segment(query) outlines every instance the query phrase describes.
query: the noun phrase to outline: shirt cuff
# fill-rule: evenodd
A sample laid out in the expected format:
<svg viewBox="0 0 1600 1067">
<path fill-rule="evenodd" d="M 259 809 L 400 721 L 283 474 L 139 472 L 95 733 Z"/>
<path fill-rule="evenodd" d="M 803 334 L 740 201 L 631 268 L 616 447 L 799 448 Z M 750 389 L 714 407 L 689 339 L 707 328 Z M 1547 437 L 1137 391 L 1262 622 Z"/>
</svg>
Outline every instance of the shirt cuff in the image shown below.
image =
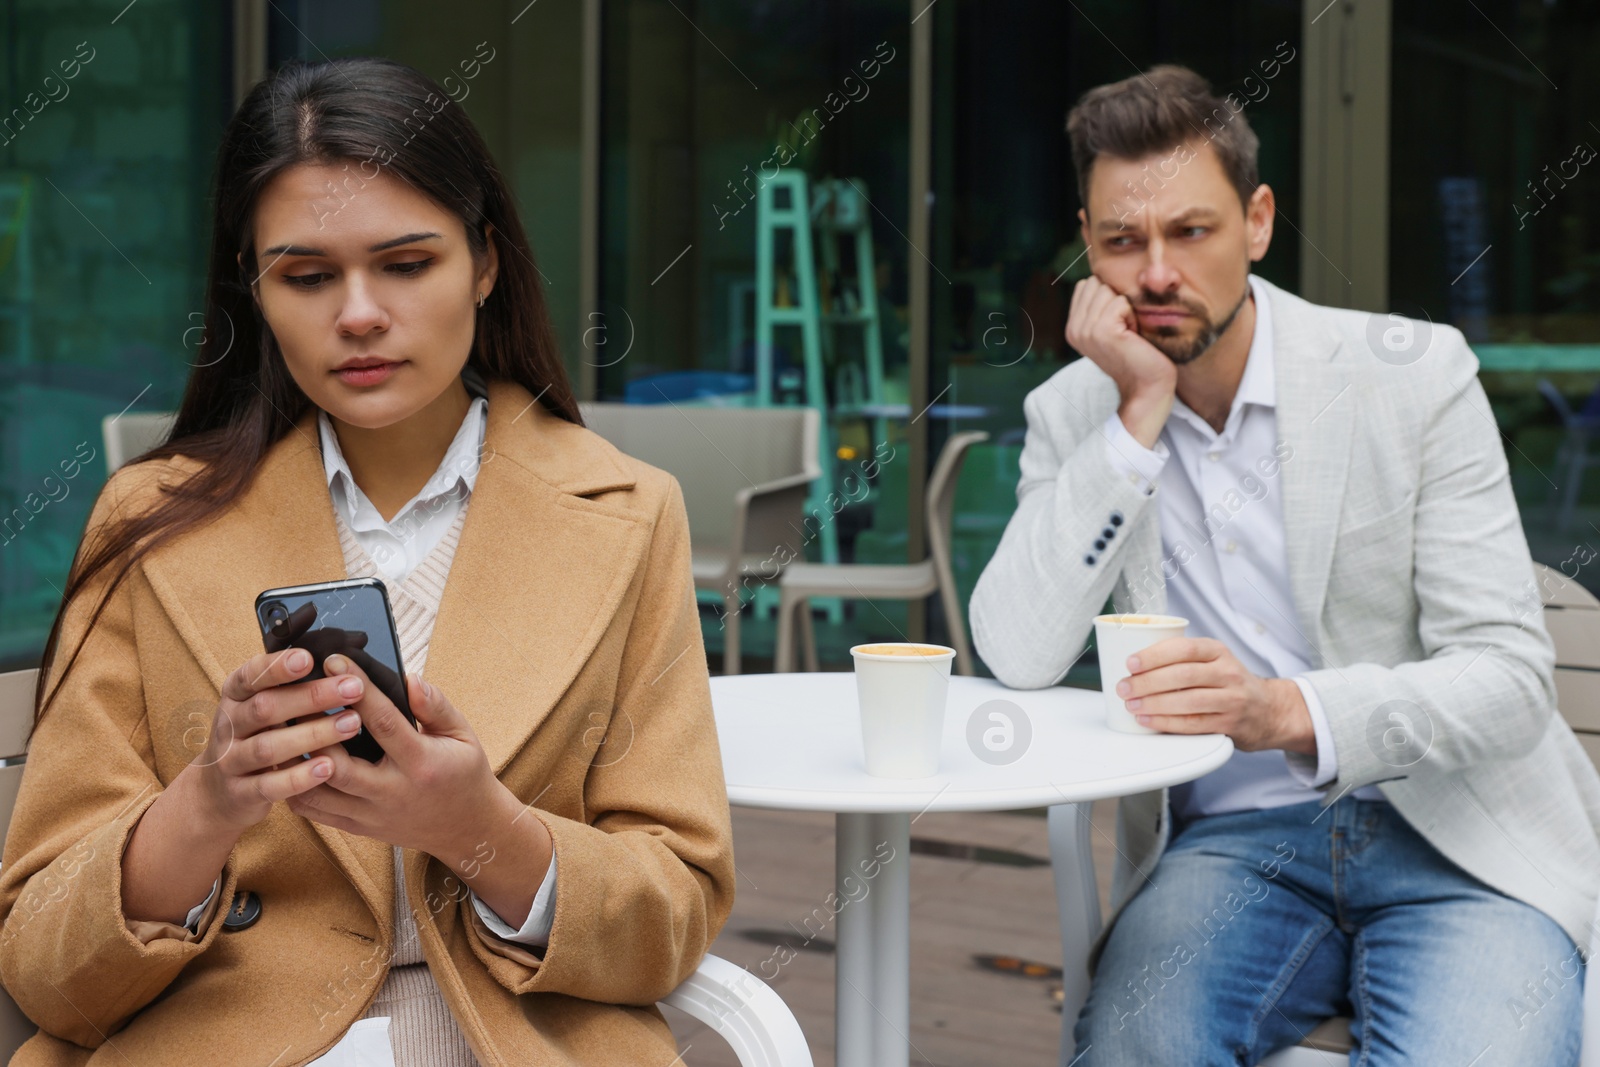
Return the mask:
<svg viewBox="0 0 1600 1067">
<path fill-rule="evenodd" d="M 1147 495 L 1151 495 L 1170 454 L 1166 445 L 1158 440 L 1154 450 L 1146 448 L 1129 432 L 1117 413 L 1113 412 L 1102 426 L 1102 434 L 1106 444 L 1106 454 L 1112 468 Z"/>
<path fill-rule="evenodd" d="M 204 913 L 207 907 L 219 889 L 221 880 L 220 875 L 213 885 L 211 891 L 202 902 L 190 910 L 183 925 L 193 932 L 197 932 L 196 925 Z"/>
<path fill-rule="evenodd" d="M 475 893 L 470 894 L 475 911 L 493 933 L 502 939 L 534 946 L 547 946 L 552 927 L 555 907 L 556 877 L 556 859 L 554 852 L 546 874 L 534 897 L 529 913 L 520 930 L 514 929 L 493 912 Z"/>
<path fill-rule="evenodd" d="M 1290 773 L 1302 784 L 1314 788 L 1321 788 L 1337 778 L 1338 768 L 1337 754 L 1326 714 L 1316 690 L 1306 678 L 1296 677 L 1292 679 L 1298 686 L 1305 702 L 1312 721 L 1316 745 L 1315 773 L 1309 767 L 1310 760 L 1303 757 L 1287 759 Z"/>
</svg>

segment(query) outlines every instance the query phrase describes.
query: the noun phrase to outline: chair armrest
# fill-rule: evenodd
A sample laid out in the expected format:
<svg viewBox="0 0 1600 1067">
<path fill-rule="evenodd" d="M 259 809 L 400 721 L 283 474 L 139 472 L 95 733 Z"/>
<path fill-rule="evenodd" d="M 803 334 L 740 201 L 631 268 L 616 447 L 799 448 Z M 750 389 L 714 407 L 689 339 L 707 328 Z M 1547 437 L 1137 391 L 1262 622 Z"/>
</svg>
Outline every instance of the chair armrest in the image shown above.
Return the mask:
<svg viewBox="0 0 1600 1067">
<path fill-rule="evenodd" d="M 738 582 L 744 556 L 753 553 L 772 556 L 776 572 L 787 560 L 776 559 L 781 548 L 788 547 L 798 559 L 808 538 L 805 528 L 804 509 L 812 481 L 821 476 L 819 471 L 810 470 L 741 489 L 735 494 L 733 519 L 730 531 L 730 580 Z M 823 519 L 831 522 L 831 515 Z"/>
<path fill-rule="evenodd" d="M 706 956 L 694 974 L 661 1001 L 713 1028 L 732 1048 L 742 1067 L 812 1067 L 813 1061 L 800 1026 L 780 997 L 764 982 L 746 970 L 716 956 Z"/>
<path fill-rule="evenodd" d="M 735 496 L 736 506 L 747 506 L 750 500 L 755 497 L 801 486 L 807 486 L 821 476 L 819 470 L 798 473 L 745 488 L 738 491 Z"/>
</svg>

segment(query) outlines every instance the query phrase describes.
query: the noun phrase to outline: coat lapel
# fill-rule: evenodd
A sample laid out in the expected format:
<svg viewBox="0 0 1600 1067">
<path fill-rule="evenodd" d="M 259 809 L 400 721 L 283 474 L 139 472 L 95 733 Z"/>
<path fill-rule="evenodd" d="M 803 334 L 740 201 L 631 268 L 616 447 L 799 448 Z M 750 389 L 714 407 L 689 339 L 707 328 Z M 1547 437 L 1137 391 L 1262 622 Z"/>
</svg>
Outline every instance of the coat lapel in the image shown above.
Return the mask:
<svg viewBox="0 0 1600 1067">
<path fill-rule="evenodd" d="M 488 383 L 488 416 L 483 455 L 429 646 L 426 674 L 470 720 L 498 776 L 564 694 L 612 621 L 649 541 L 650 525 L 586 495 L 634 484 L 613 449 L 595 434 L 551 415 L 519 384 L 497 379 Z M 270 588 L 346 577 L 317 436 L 315 407 L 266 453 L 251 487 L 220 516 L 146 558 L 145 573 L 181 638 L 218 693 L 229 672 L 263 649 L 252 608 L 257 594 Z M 289 816 L 309 826 L 382 923 L 392 923 L 392 851 L 388 844 Z"/>
<path fill-rule="evenodd" d="M 592 433 L 547 413 L 519 385 L 491 384 L 485 452 L 429 646 L 427 675 L 472 722 L 496 775 L 503 770 L 559 700 L 610 625 L 650 540 L 650 526 L 582 496 L 634 484 L 609 445 Z"/>
<path fill-rule="evenodd" d="M 1270 286 L 1274 327 L 1277 433 L 1293 450 L 1281 467 L 1282 508 L 1291 590 L 1302 630 L 1320 662 L 1321 618 L 1356 421 L 1356 402 L 1348 363 L 1339 359 L 1342 340 L 1306 303 Z"/>
</svg>

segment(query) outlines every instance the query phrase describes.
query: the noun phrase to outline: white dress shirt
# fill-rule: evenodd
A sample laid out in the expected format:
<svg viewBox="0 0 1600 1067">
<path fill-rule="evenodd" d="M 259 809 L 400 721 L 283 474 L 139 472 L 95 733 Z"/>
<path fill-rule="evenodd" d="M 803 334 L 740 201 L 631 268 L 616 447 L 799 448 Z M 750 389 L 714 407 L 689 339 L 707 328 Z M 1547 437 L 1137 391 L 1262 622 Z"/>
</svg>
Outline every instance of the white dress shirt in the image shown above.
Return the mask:
<svg viewBox="0 0 1600 1067">
<path fill-rule="evenodd" d="M 461 375 L 472 399 L 468 412 L 436 471 L 418 494 L 387 523 L 354 480 L 342 453 L 327 413 L 319 411 L 318 420 L 322 454 L 332 500 L 363 549 L 369 554 L 387 581 L 400 581 L 428 555 L 457 517 L 475 485 L 486 429 L 487 390 L 481 376 L 469 365 Z M 509 926 L 475 895 L 470 893 L 473 906 L 490 930 L 504 939 L 535 946 L 547 946 L 555 909 L 556 863 L 554 855 L 534 898 L 530 912 L 520 929 Z M 220 885 L 220 875 L 207 898 L 189 912 L 185 923 L 192 931 Z"/>
<path fill-rule="evenodd" d="M 1150 492 L 1160 485 L 1159 517 L 1163 558 L 1173 560 L 1178 573 L 1166 583 L 1167 611 L 1189 619 L 1188 636 L 1219 639 L 1252 672 L 1264 678 L 1293 677 L 1310 712 L 1317 747 L 1317 770 L 1312 776 L 1288 762 L 1282 750 L 1236 751 L 1221 768 L 1168 792 L 1176 817 L 1185 821 L 1204 815 L 1274 807 L 1321 799 L 1320 787 L 1337 777 L 1337 756 L 1324 710 L 1313 687 L 1298 674 L 1312 668 L 1314 654 L 1296 619 L 1289 578 L 1279 482 L 1281 467 L 1295 458 L 1277 437 L 1273 338 L 1269 297 L 1254 275 L 1249 279 L 1257 318 L 1246 365 L 1221 434 L 1178 398 L 1153 450 L 1142 447 L 1114 412 L 1103 426 L 1110 463 Z M 1363 799 L 1384 799 L 1376 785 L 1367 785 L 1351 794 Z"/>
</svg>

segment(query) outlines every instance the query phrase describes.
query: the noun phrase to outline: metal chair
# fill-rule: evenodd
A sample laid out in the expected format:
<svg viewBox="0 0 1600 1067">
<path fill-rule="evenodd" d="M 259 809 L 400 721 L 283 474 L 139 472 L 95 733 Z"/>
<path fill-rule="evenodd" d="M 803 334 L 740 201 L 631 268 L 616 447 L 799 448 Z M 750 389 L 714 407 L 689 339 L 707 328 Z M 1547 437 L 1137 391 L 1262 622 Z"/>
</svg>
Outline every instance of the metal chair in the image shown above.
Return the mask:
<svg viewBox="0 0 1600 1067">
<path fill-rule="evenodd" d="M 834 597 L 860 599 L 919 600 L 935 592 L 940 594 L 952 645 L 956 650 L 956 673 L 972 677 L 976 671 L 952 570 L 951 532 L 954 497 L 960 471 L 971 446 L 988 438 L 988 433 L 975 431 L 953 434 L 942 449 L 927 486 L 926 517 L 929 554 L 923 562 L 912 564 L 834 564 L 799 562 L 789 564 L 780 578 L 779 620 L 774 670 L 781 673 L 794 670 L 794 631 L 797 620 L 803 636 L 807 671 L 819 670 L 814 631 L 809 604 L 812 597 Z"/>
<path fill-rule="evenodd" d="M 1091 845 L 1090 804 L 1053 805 L 1048 812 L 1048 827 L 1063 944 L 1063 1031 L 1060 1062 L 1065 1067 L 1072 1061 L 1074 1046 L 1073 1027 L 1089 992 L 1088 953 L 1103 927 Z M 1545 607 L 1545 620 L 1556 646 L 1558 705 L 1591 756 L 1600 767 L 1600 731 L 1600 717 L 1600 629 L 1600 599 L 1554 569 L 1535 563 L 1534 573 Z M 1318 1024 L 1300 1045 L 1277 1051 L 1261 1061 L 1258 1067 L 1346 1067 L 1351 1043 L 1348 1018 L 1335 1017 Z M 1580 1067 L 1600 1067 L 1600 981 L 1586 980 L 1584 991 L 1584 1040 Z M 1600 953 L 1600 909 L 1598 905 L 1589 952 Z M 1123 857 L 1124 875 L 1134 874 Z"/>
<path fill-rule="evenodd" d="M 697 589 L 717 591 L 723 598 L 725 635 L 723 673 L 740 673 L 740 622 L 746 591 L 777 579 L 785 568 L 783 560 L 803 557 L 803 512 L 811 483 L 822 474 L 817 460 L 821 418 L 815 409 L 800 407 L 742 408 L 646 404 L 594 403 L 580 405 L 586 424 L 624 452 L 674 475 L 680 483 L 689 520 L 693 574 Z"/>
<path fill-rule="evenodd" d="M 1600 388 L 1595 392 L 1581 410 L 1575 411 L 1557 387 L 1548 378 L 1539 378 L 1537 385 L 1541 394 L 1556 412 L 1562 423 L 1564 435 L 1555 460 L 1556 466 L 1562 471 L 1563 485 L 1559 490 L 1552 488 L 1548 504 L 1554 504 L 1559 491 L 1560 504 L 1556 514 L 1557 531 L 1569 529 L 1579 495 L 1585 470 L 1590 466 L 1600 465 L 1600 454 L 1591 453 L 1589 446 L 1591 440 L 1600 429 Z"/>
</svg>

